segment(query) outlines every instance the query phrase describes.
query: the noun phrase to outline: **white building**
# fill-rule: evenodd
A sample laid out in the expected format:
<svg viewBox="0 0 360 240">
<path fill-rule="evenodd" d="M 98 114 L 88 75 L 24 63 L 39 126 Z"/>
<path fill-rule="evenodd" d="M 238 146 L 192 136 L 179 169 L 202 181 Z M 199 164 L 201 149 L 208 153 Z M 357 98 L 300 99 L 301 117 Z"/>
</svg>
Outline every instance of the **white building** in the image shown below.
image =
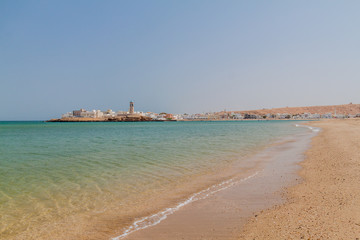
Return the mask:
<svg viewBox="0 0 360 240">
<path fill-rule="evenodd" d="M 62 118 L 68 118 L 73 117 L 73 113 L 72 112 L 68 112 L 64 114 L 62 114 Z"/>
<path fill-rule="evenodd" d="M 115 117 L 116 115 L 116 114 L 113 110 L 109 109 L 107 111 L 101 112 L 103 113 L 103 117 Z"/>
<path fill-rule="evenodd" d="M 329 119 L 332 118 L 332 113 L 327 113 L 322 115 L 321 114 L 321 118 L 325 118 Z"/>
<path fill-rule="evenodd" d="M 90 111 L 84 111 L 80 112 L 80 117 L 91 118 L 101 118 L 105 115 L 99 110 L 94 110 Z"/>
<path fill-rule="evenodd" d="M 313 119 L 319 119 L 321 117 L 320 114 L 312 114 L 310 117 Z"/>
<path fill-rule="evenodd" d="M 243 119 L 243 116 L 239 113 L 234 114 L 232 115 L 233 117 L 233 119 Z"/>
</svg>

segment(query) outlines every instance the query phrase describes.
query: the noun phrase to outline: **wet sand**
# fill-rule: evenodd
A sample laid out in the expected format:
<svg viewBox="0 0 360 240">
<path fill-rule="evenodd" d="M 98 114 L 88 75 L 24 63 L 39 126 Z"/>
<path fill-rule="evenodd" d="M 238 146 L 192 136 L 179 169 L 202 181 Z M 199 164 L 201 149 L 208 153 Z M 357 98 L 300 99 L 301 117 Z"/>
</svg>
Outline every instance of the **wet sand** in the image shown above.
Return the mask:
<svg viewBox="0 0 360 240">
<path fill-rule="evenodd" d="M 323 130 L 313 139 L 311 148 L 306 154 L 306 160 L 301 163 L 302 168 L 299 174 L 305 180 L 300 184 L 286 190 L 287 202 L 283 204 L 259 213 L 245 225 L 241 234 L 239 234 L 238 239 L 350 239 L 356 240 L 360 239 L 360 127 L 360 120 L 335 120 L 312 122 L 311 126 L 321 127 Z"/>
<path fill-rule="evenodd" d="M 312 138 L 310 147 L 303 158 L 301 152 L 306 143 L 292 142 L 300 148 L 291 147 L 291 142 L 271 148 L 256 157 L 264 159 L 265 164 L 261 172 L 254 177 L 239 183 L 206 199 L 192 203 L 170 216 L 166 220 L 155 226 L 131 234 L 125 239 L 273 239 L 360 239 L 360 120 L 350 120 L 332 120 L 313 122 L 307 124 L 322 129 L 317 136 Z"/>
<path fill-rule="evenodd" d="M 301 179 L 295 174 L 299 169 L 298 163 L 304 160 L 304 153 L 310 145 L 311 139 L 316 133 L 309 130 L 308 132 L 282 143 L 271 147 L 253 157 L 253 161 L 257 161 L 261 163 L 258 168 L 241 177 L 242 179 L 230 187 L 217 192 L 204 199 L 190 203 L 173 214 L 168 216 L 165 220 L 154 226 L 141 230 L 135 232 L 122 239 L 142 240 L 149 239 L 237 239 L 241 233 L 242 227 L 254 213 L 261 210 L 275 205 L 282 204 L 284 201 L 280 194 L 285 186 L 298 183 Z"/>
</svg>

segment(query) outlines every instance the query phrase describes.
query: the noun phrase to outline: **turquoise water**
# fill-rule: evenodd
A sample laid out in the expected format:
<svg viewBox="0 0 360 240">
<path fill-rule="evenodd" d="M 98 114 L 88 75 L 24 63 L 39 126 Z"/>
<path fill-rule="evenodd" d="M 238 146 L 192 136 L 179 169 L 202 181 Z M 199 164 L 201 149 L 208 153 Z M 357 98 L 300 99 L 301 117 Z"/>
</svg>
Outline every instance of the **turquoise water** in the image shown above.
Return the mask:
<svg viewBox="0 0 360 240">
<path fill-rule="evenodd" d="M 147 199 L 153 199 L 181 185 L 192 184 L 194 179 L 220 171 L 236 161 L 240 161 L 270 143 L 306 130 L 294 127 L 294 121 L 228 121 L 226 122 L 149 122 L 127 123 L 55 123 L 33 122 L 0 122 L 0 239 L 18 235 L 28 231 L 36 231 L 37 227 L 45 223 L 58 222 L 67 217 L 85 214 L 107 214 L 108 208 L 117 209 L 118 218 L 126 214 L 126 223 L 132 220 L 132 216 L 140 216 L 147 207 Z M 163 206 L 167 205 L 160 201 Z"/>
</svg>

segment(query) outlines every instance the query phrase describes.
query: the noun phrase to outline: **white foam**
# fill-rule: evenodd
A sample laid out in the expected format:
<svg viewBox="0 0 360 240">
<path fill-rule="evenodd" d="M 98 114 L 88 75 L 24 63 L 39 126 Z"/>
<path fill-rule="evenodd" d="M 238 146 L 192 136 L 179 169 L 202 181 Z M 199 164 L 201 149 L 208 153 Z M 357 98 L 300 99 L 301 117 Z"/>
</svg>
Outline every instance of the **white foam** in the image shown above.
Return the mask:
<svg viewBox="0 0 360 240">
<path fill-rule="evenodd" d="M 190 203 L 198 200 L 203 199 L 215 193 L 223 190 L 228 188 L 237 183 L 245 181 L 255 176 L 260 172 L 258 171 L 253 174 L 245 178 L 239 179 L 241 180 L 232 179 L 219 183 L 221 184 L 216 184 L 206 189 L 192 195 L 187 199 L 185 201 L 181 202 L 176 206 L 171 208 L 167 208 L 164 210 L 150 216 L 144 217 L 136 221 L 130 226 L 120 235 L 111 240 L 119 240 L 136 231 L 150 227 L 156 225 L 162 221 L 167 218 L 168 215 L 172 214 L 184 206 Z"/>
<path fill-rule="evenodd" d="M 304 125 L 295 124 L 296 127 L 304 127 L 309 129 L 313 131 L 314 132 L 319 132 L 320 130 L 320 128 L 313 127 Z"/>
</svg>

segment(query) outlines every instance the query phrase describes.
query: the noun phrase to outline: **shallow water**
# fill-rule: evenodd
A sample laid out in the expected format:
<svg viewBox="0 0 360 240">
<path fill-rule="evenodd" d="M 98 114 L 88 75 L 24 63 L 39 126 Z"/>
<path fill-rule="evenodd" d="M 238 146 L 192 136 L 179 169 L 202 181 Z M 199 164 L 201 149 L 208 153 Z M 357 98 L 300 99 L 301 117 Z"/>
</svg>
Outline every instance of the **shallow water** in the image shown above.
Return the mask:
<svg viewBox="0 0 360 240">
<path fill-rule="evenodd" d="M 33 122 L 0 122 L 0 238 L 5 238 L 33 231 L 45 224 L 51 228 L 51 224 L 73 216 L 99 216 L 106 215 L 110 210 L 118 220 L 119 233 L 121 233 L 121 228 L 132 223 L 134 219 L 175 203 L 179 199 L 186 197 L 220 180 L 215 178 L 201 183 L 193 180 L 217 174 L 235 163 L 241 166 L 247 157 L 266 146 L 287 136 L 306 131 L 306 128 L 297 128 L 292 121 L 229 121 L 225 122 L 160 122 L 126 123 L 55 123 Z M 157 201 L 149 204 L 149 199 Z"/>
</svg>

